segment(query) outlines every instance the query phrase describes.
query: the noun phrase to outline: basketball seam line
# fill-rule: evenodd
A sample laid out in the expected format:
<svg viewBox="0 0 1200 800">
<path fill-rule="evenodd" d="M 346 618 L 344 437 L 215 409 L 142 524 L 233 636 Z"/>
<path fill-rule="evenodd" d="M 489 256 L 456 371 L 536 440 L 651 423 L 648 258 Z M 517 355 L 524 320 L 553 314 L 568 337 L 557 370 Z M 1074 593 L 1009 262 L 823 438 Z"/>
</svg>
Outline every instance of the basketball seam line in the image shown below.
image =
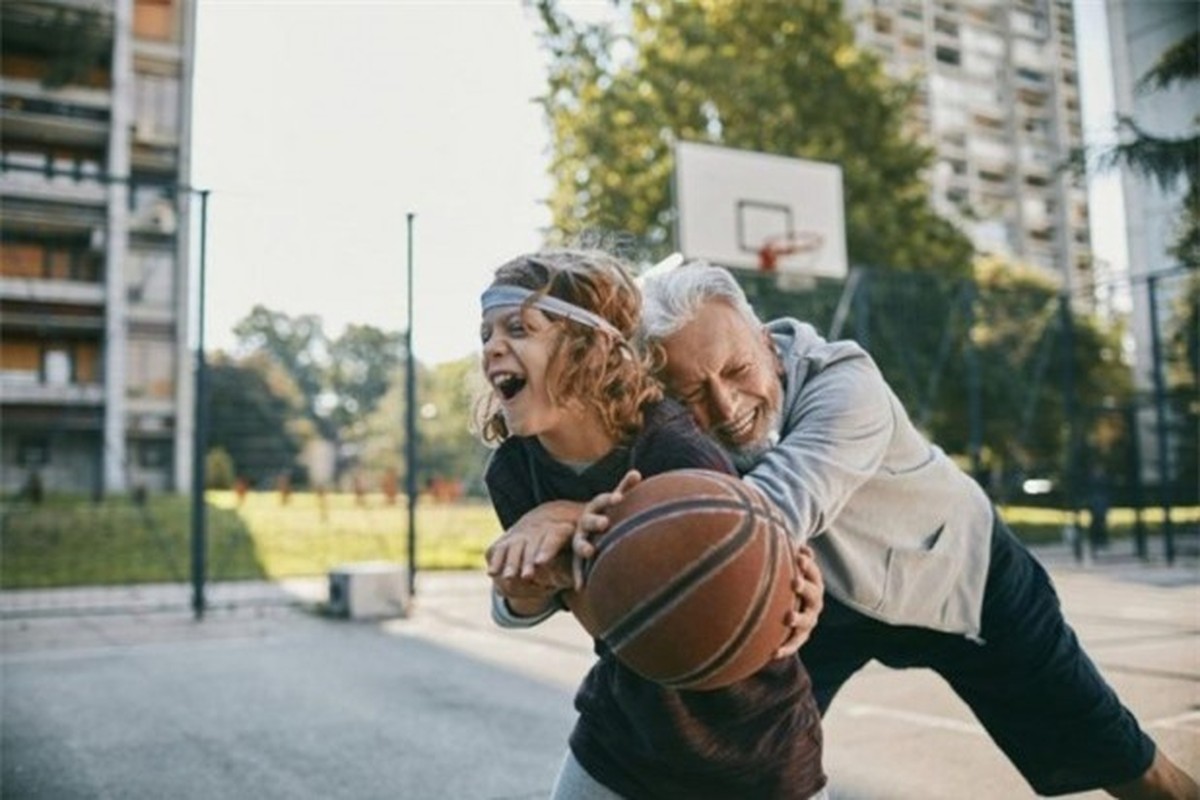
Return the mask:
<svg viewBox="0 0 1200 800">
<path fill-rule="evenodd" d="M 760 575 L 753 606 L 739 623 L 737 635 L 707 661 L 690 672 L 659 680 L 665 685 L 675 688 L 686 688 L 710 677 L 726 667 L 739 651 L 761 620 L 769 601 L 775 581 L 779 557 L 779 537 L 772 528 L 769 533 L 767 567 Z"/>
<path fill-rule="evenodd" d="M 652 507 L 638 513 L 614 526 L 601 537 L 596 555 L 584 564 L 583 574 L 585 582 L 592 571 L 603 559 L 606 553 L 631 531 L 644 524 L 685 510 L 696 511 L 740 510 L 746 507 L 745 500 L 710 497 L 693 497 Z"/>
<path fill-rule="evenodd" d="M 740 552 L 752 535 L 756 520 L 752 509 L 746 509 L 744 505 L 737 505 L 738 510 L 750 510 L 738 529 L 714 545 L 697 561 L 652 595 L 631 609 L 601 637 L 614 651 L 618 651 L 650 625 L 681 602 L 697 588 L 708 573 L 717 570 Z M 677 596 L 669 597 L 677 592 Z"/>
</svg>

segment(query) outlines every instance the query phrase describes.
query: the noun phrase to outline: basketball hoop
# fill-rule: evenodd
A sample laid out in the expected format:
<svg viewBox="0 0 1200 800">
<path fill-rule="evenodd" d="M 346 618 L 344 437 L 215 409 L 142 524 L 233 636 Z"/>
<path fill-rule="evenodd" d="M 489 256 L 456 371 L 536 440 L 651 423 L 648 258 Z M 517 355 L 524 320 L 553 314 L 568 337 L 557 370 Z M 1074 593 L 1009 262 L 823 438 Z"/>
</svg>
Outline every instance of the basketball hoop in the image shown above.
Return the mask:
<svg viewBox="0 0 1200 800">
<path fill-rule="evenodd" d="M 819 233 L 808 231 L 788 233 L 768 238 L 758 251 L 759 271 L 776 274 L 778 288 L 791 291 L 805 291 L 814 287 L 816 281 L 814 267 L 824 244 L 824 237 Z"/>
</svg>

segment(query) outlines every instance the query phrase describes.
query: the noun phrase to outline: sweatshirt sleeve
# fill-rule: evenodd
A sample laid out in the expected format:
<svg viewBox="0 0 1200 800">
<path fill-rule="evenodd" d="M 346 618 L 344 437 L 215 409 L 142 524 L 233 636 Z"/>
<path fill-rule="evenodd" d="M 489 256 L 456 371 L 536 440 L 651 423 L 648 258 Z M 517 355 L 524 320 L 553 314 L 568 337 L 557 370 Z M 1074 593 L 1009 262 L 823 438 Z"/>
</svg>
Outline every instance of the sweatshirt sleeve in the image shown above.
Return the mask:
<svg viewBox="0 0 1200 800">
<path fill-rule="evenodd" d="M 862 350 L 838 355 L 819 365 L 811 365 L 797 391 L 790 392 L 780 441 L 744 477 L 776 503 L 791 521 L 793 537 L 802 542 L 825 531 L 853 494 L 881 467 L 896 425 L 890 390 L 873 361 Z"/>
</svg>

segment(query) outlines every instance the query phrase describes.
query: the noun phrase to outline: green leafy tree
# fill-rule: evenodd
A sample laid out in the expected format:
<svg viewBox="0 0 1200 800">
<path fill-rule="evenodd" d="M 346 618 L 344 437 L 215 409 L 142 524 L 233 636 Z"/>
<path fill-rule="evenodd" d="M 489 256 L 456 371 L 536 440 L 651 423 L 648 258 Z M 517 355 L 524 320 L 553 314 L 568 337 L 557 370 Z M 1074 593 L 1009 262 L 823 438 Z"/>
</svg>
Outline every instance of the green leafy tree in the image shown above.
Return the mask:
<svg viewBox="0 0 1200 800">
<path fill-rule="evenodd" d="M 757 0 L 632 0 L 620 3 L 622 24 L 577 24 L 552 0 L 538 0 L 543 42 L 551 57 L 548 92 L 542 99 L 551 129 L 553 190 L 549 200 L 554 227 L 569 236 L 590 228 L 634 233 L 657 255 L 667 251 L 673 222 L 670 195 L 673 140 L 685 140 L 836 163 L 843 171 L 849 256 L 854 263 L 969 275 L 972 246 L 960 231 L 932 211 L 922 173 L 930 164 L 931 152 L 905 137 L 901 129 L 913 89 L 886 78 L 876 57 L 857 48 L 837 0 L 796 3 L 764 2 Z"/>
<path fill-rule="evenodd" d="M 368 325 L 349 325 L 338 338 L 328 344 L 329 357 L 326 373 L 326 382 L 332 398 L 333 408 L 329 413 L 332 423 L 339 429 L 347 428 L 375 408 L 389 387 L 389 379 L 401 360 L 404 337 L 398 333 L 389 333 Z"/>
<path fill-rule="evenodd" d="M 330 440 L 336 438 L 336 430 L 329 414 L 329 397 L 324 394 L 326 383 L 325 371 L 329 344 L 319 317 L 315 315 L 290 316 L 285 313 L 271 310 L 261 305 L 256 305 L 248 316 L 235 325 L 234 333 L 237 338 L 239 351 L 247 355 L 258 353 L 270 358 L 292 379 L 303 400 L 302 411 L 307 415 L 321 435 Z"/>
<path fill-rule="evenodd" d="M 297 425 L 297 417 L 301 414 L 299 393 L 284 373 L 262 356 L 238 362 L 219 354 L 208 368 L 209 399 L 209 439 L 210 453 L 220 450 L 228 455 L 240 476 L 256 484 L 269 486 L 278 475 L 292 473 L 301 449 L 302 432 Z"/>
<path fill-rule="evenodd" d="M 488 452 L 473 431 L 472 419 L 476 400 L 482 387 L 477 358 L 470 357 L 425 368 L 418 366 L 417 450 L 419 483 L 434 477 L 461 481 L 470 493 L 482 493 L 482 475 Z M 406 479 L 405 389 L 404 370 L 402 365 L 393 374 L 390 388 L 366 422 L 363 439 L 362 463 L 369 472 L 378 473 L 394 470 L 403 485 Z"/>
<path fill-rule="evenodd" d="M 361 448 L 365 422 L 388 390 L 390 377 L 402 358 L 403 334 L 382 331 L 370 325 L 349 325 L 339 337 L 330 339 L 317 315 L 292 316 L 256 304 L 248 316 L 235 326 L 240 351 L 268 359 L 287 375 L 300 400 L 298 408 L 311 431 L 339 448 L 335 479 L 348 462 L 353 462 Z"/>
<path fill-rule="evenodd" d="M 813 324 L 824 335 L 857 340 L 866 347 L 917 424 L 950 453 L 959 456 L 964 467 L 973 467 L 967 455 L 978 445 L 981 469 L 995 480 L 984 479 L 997 495 L 1010 490 L 1023 474 L 1064 478 L 1070 469 L 1070 452 L 1078 462 L 1084 442 L 1103 439 L 1105 455 L 1117 459 L 1122 453 L 1124 430 L 1101 436 L 1088 413 L 1100 407 L 1118 407 L 1128 402 L 1132 391 L 1128 366 L 1121 361 L 1120 332 L 1077 310 L 1064 319 L 1059 284 L 1043 270 L 991 257 L 977 260 L 972 279 L 930 274 L 912 274 L 883 269 L 863 270 L 848 288 L 837 282 L 821 282 L 806 292 L 779 291 L 775 276 L 753 273 L 738 274 L 748 296 L 763 319 L 789 315 Z M 1067 385 L 1068 366 L 1074 379 Z"/>
</svg>

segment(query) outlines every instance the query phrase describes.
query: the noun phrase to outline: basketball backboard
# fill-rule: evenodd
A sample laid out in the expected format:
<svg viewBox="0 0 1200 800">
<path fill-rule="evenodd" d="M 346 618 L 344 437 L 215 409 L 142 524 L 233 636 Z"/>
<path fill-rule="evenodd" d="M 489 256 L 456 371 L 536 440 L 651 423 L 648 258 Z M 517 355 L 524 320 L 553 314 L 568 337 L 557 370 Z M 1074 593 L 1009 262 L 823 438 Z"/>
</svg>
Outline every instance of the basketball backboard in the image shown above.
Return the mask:
<svg viewBox="0 0 1200 800">
<path fill-rule="evenodd" d="M 844 278 L 848 271 L 841 168 L 832 164 L 690 142 L 675 144 L 676 245 L 684 255 L 729 268 L 766 269 L 812 277 Z"/>
</svg>

